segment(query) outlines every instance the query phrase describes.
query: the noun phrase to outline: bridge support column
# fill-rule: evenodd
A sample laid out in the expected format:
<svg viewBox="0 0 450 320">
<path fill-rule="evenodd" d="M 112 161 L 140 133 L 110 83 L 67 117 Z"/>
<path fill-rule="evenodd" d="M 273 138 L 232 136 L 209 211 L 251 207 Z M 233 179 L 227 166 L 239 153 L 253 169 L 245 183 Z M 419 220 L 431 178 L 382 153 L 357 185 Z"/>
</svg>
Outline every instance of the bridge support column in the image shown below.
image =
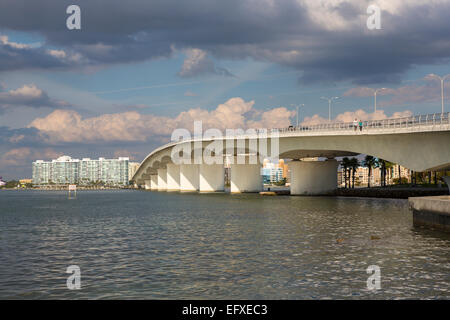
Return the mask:
<svg viewBox="0 0 450 320">
<path fill-rule="evenodd" d="M 200 165 L 196 164 L 182 164 L 178 167 L 180 167 L 180 191 L 195 191 L 199 190 L 199 169 Z"/>
<path fill-rule="evenodd" d="M 167 189 L 167 169 L 157 169 L 158 176 L 157 174 L 158 180 L 158 191 L 166 191 Z"/>
<path fill-rule="evenodd" d="M 290 184 L 291 195 L 321 195 L 329 193 L 337 188 L 337 172 L 338 162 L 335 160 L 329 160 L 325 161 L 293 161 L 289 163 L 289 166 L 291 174 L 291 186 Z"/>
<path fill-rule="evenodd" d="M 209 192 L 224 191 L 224 168 L 222 164 L 211 164 L 213 165 L 201 164 L 199 172 L 199 192 Z"/>
<path fill-rule="evenodd" d="M 151 182 L 150 185 L 150 189 L 153 190 L 158 190 L 158 175 L 151 175 L 150 178 L 151 178 L 150 181 Z"/>
<path fill-rule="evenodd" d="M 180 189 L 180 166 L 175 164 L 167 164 L 167 191 L 179 191 Z"/>
<path fill-rule="evenodd" d="M 144 180 L 145 186 L 145 190 L 150 190 L 151 188 L 151 180 Z"/>
<path fill-rule="evenodd" d="M 261 192 L 262 188 L 261 164 L 231 164 L 230 192 L 233 193 L 256 192 Z"/>
</svg>

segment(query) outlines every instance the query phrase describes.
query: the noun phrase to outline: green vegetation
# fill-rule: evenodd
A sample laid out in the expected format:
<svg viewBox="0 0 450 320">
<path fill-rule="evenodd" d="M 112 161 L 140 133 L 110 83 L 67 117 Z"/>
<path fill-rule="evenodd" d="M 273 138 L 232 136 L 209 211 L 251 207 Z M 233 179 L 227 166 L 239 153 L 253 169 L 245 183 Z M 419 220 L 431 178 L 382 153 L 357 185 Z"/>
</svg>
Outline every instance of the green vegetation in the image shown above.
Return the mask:
<svg viewBox="0 0 450 320">
<path fill-rule="evenodd" d="M 6 188 L 14 188 L 18 186 L 19 185 L 20 185 L 19 181 L 15 180 L 9 180 L 11 181 L 7 181 L 5 186 L 3 187 Z"/>
</svg>

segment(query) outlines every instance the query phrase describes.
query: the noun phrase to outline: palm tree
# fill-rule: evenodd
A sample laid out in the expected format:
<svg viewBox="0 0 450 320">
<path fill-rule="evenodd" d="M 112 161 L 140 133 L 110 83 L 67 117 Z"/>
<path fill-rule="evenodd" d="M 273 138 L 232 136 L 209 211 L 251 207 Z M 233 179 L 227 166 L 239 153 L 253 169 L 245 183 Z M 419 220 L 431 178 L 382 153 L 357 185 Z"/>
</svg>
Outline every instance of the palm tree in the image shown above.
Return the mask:
<svg viewBox="0 0 450 320">
<path fill-rule="evenodd" d="M 394 164 L 386 160 L 378 158 L 378 163 L 377 168 L 378 166 L 381 170 L 381 184 L 382 186 L 386 186 L 386 177 L 387 169 L 391 169 L 392 168 Z"/>
<path fill-rule="evenodd" d="M 362 165 L 368 168 L 368 188 L 370 188 L 370 181 L 372 173 L 372 168 L 376 167 L 377 165 L 377 159 L 372 156 L 368 155 L 367 154 L 365 158 L 363 161 Z"/>
<path fill-rule="evenodd" d="M 389 179 L 391 179 L 393 174 L 393 169 L 395 165 L 395 164 L 389 161 L 385 161 L 385 172 L 386 170 L 389 174 Z M 386 180 L 386 176 L 385 174 L 385 178 Z M 386 181 L 385 184 L 386 186 Z"/>
<path fill-rule="evenodd" d="M 349 163 L 350 159 L 348 157 L 344 157 L 342 160 L 341 165 L 342 165 L 344 174 L 345 188 L 347 188 L 347 171 L 349 167 Z"/>
<path fill-rule="evenodd" d="M 355 182 L 355 175 L 356 171 L 360 165 L 360 164 L 357 158 L 354 157 L 349 160 L 349 166 L 352 171 L 352 188 L 354 188 Z"/>
</svg>

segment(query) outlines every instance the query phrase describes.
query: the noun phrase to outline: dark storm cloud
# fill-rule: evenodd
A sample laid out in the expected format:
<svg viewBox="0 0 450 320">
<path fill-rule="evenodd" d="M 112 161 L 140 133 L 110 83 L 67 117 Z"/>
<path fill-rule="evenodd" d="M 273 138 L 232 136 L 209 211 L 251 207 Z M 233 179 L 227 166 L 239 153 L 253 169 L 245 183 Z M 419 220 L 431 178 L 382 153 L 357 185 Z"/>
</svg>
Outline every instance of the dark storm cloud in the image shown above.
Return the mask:
<svg viewBox="0 0 450 320">
<path fill-rule="evenodd" d="M 306 1 L 234 0 L 222 1 L 200 0 L 160 0 L 156 1 L 88 0 L 76 1 L 82 11 L 82 31 L 70 31 L 65 28 L 66 7 L 74 1 L 43 0 L 39 1 L 3 0 L 0 4 L 0 28 L 7 30 L 33 31 L 43 35 L 49 45 L 63 49 L 67 54 L 66 59 L 49 57 L 43 49 L 23 52 L 5 62 L 3 58 L 8 56 L 0 50 L 0 71 L 34 67 L 67 67 L 79 65 L 94 65 L 135 62 L 153 58 L 170 56 L 174 49 L 179 50 L 198 48 L 217 58 L 238 59 L 250 58 L 286 65 L 302 71 L 302 82 L 347 80 L 357 83 L 370 83 L 399 80 L 403 74 L 415 65 L 440 63 L 447 62 L 450 57 L 450 44 L 448 40 L 450 29 L 450 2 L 443 1 L 431 4 L 416 0 L 404 1 L 392 0 L 386 8 L 382 8 L 382 29 L 369 31 L 366 27 L 367 6 L 375 1 L 362 1 L 352 0 L 335 4 L 325 1 Z"/>
</svg>

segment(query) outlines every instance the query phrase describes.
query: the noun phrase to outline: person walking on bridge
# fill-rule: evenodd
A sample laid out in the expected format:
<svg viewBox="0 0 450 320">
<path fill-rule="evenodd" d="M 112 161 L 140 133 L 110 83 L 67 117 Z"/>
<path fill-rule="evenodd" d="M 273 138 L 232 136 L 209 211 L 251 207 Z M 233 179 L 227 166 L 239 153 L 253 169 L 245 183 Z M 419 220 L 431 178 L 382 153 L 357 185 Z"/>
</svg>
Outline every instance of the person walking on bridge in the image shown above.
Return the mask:
<svg viewBox="0 0 450 320">
<path fill-rule="evenodd" d="M 359 121 L 359 125 L 360 133 L 362 131 L 363 123 L 361 119 Z"/>
<path fill-rule="evenodd" d="M 356 132 L 358 127 L 358 121 L 356 117 L 355 120 L 353 122 L 354 131 Z"/>
</svg>

